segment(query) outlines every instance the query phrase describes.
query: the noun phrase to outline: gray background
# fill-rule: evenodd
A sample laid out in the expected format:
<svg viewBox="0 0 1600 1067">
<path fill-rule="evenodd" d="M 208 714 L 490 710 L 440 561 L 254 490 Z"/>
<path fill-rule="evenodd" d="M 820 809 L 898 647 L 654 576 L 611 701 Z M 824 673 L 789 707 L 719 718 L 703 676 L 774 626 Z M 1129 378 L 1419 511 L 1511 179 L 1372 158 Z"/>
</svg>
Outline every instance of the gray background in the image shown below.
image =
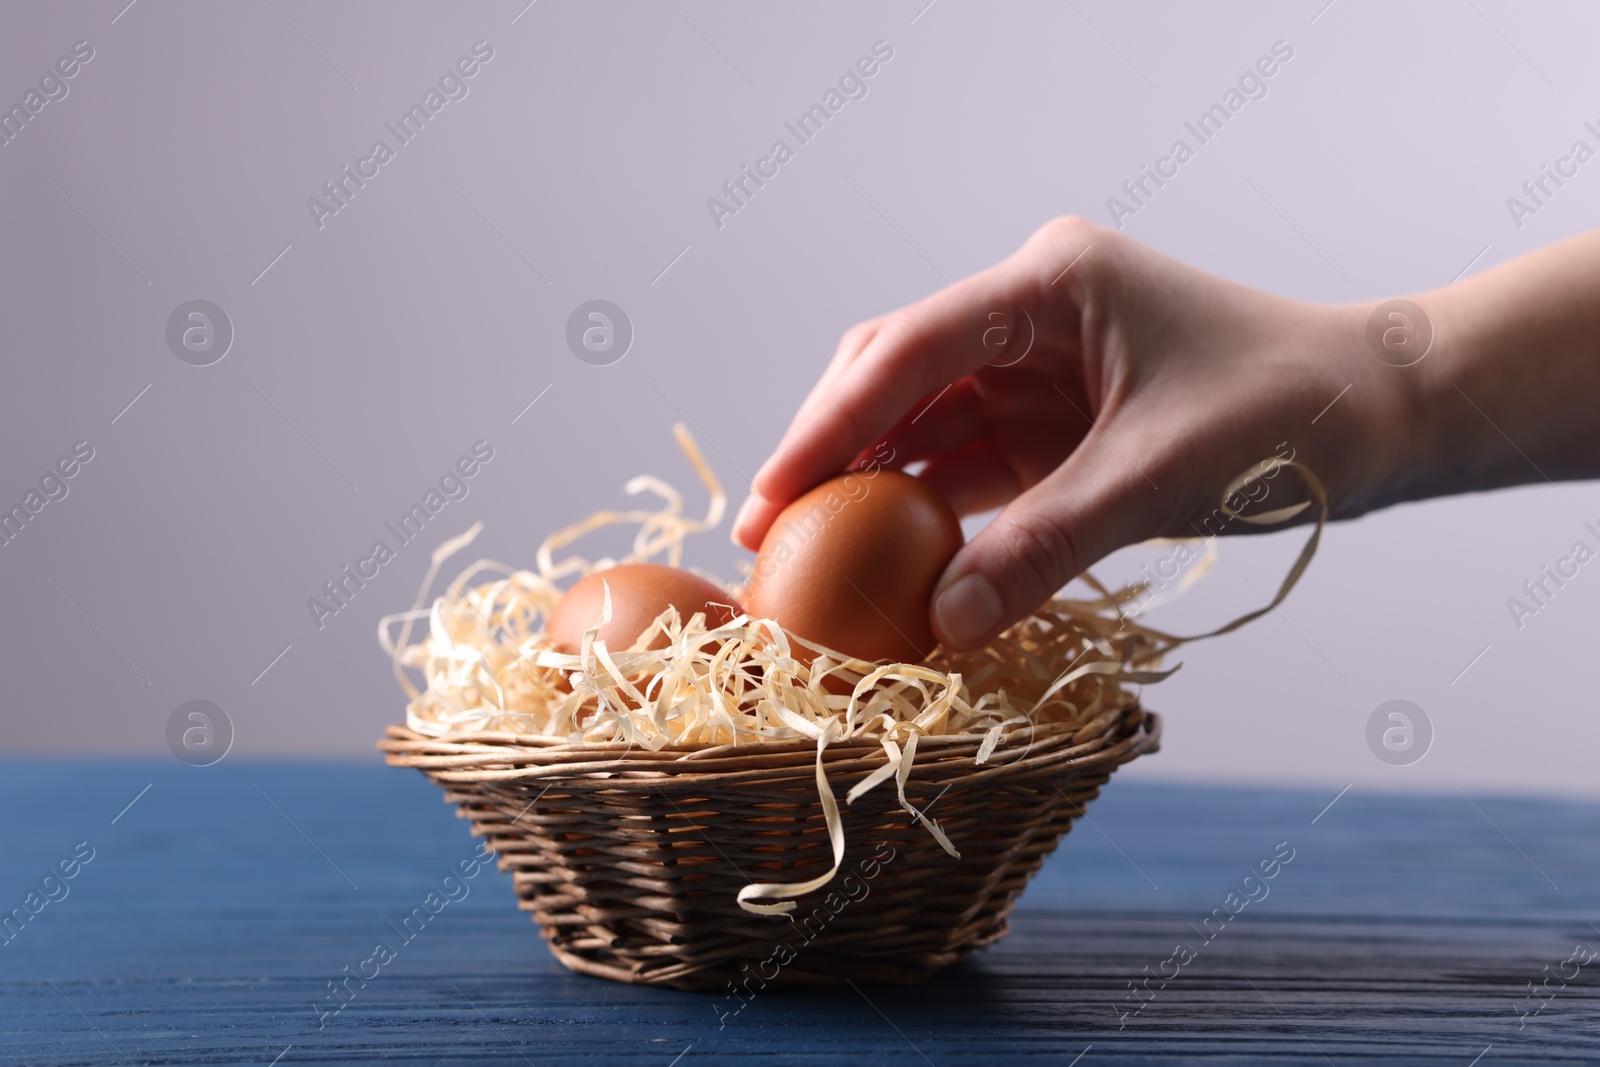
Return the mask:
<svg viewBox="0 0 1600 1067">
<path fill-rule="evenodd" d="M 488 525 L 472 553 L 528 565 L 543 533 L 623 498 L 622 482 L 650 471 L 704 500 L 669 435 L 674 420 L 692 421 L 735 502 L 846 328 L 998 260 L 1057 213 L 1109 221 L 1105 201 L 1280 39 L 1295 58 L 1125 229 L 1133 237 L 1224 276 L 1300 298 L 1342 302 L 1427 289 L 1593 225 L 1600 196 L 1599 160 L 1518 230 L 1504 201 L 1599 119 L 1595 8 L 1506 2 L 1179 5 L 903 3 L 764 6 L 681 0 L 627 4 L 319 5 L 297 0 L 212 4 L 117 1 L 6 9 L 0 41 L 0 101 L 14 103 L 79 39 L 97 55 L 0 155 L 0 288 L 7 386 L 0 393 L 0 501 L 9 506 L 81 438 L 97 455 L 0 556 L 7 752 L 164 754 L 167 716 L 187 699 L 215 700 L 235 721 L 234 760 L 285 755 L 373 759 L 372 742 L 403 707 L 373 634 L 379 616 L 408 606 L 433 546 L 481 517 Z M 1169 715 L 1165 749 L 1124 774 L 1437 788 L 1592 791 L 1599 572 L 1589 568 L 1519 632 L 1504 602 L 1600 517 L 1594 486 L 1535 487 L 1396 509 L 1330 530 L 1317 562 L 1283 611 L 1229 637 L 1184 650 L 1185 669 L 1147 697 Z M 496 453 L 470 487 L 319 633 L 305 604 L 479 438 Z M 704 204 L 880 38 L 896 53 L 856 100 L 719 231 Z M 306 203 L 480 39 L 496 57 L 342 212 L 317 229 Z M 1152 621 L 1191 630 L 1254 606 L 1285 570 L 1304 534 L 1226 542 L 1218 572 Z M 580 363 L 563 340 L 571 310 L 596 297 L 625 307 L 637 333 L 628 356 L 609 368 Z M 165 346 L 167 316 L 196 297 L 216 301 L 235 323 L 233 350 L 210 368 L 184 365 Z M 1392 768 L 1367 750 L 1368 714 L 1396 697 L 1426 708 L 1437 736 L 1421 763 Z M 728 545 L 724 528 L 694 543 L 689 562 L 731 575 L 746 554 Z"/>
</svg>

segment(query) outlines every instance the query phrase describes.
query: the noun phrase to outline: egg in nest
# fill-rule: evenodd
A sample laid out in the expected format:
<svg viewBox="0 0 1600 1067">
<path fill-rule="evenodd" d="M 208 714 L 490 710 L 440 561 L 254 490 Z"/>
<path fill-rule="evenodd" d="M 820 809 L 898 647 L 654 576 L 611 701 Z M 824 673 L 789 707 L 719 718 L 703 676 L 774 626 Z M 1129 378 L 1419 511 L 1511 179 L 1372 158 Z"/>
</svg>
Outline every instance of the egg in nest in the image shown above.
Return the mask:
<svg viewBox="0 0 1600 1067">
<path fill-rule="evenodd" d="M 553 649 L 573 656 L 580 652 L 584 632 L 598 623 L 602 614 L 606 586 L 611 590 L 612 616 L 596 635 L 612 653 L 630 648 L 668 607 L 676 607 L 680 620 L 686 623 L 693 614 L 704 612 L 708 629 L 725 625 L 743 610 L 723 589 L 687 571 L 658 563 L 621 564 L 591 573 L 571 587 L 553 609 L 545 625 L 546 639 Z M 647 648 L 660 648 L 666 645 L 665 634 L 658 634 Z"/>
<path fill-rule="evenodd" d="M 917 663 L 938 645 L 929 618 L 930 600 L 941 574 L 965 541 L 958 518 L 943 496 L 924 481 L 899 471 L 881 469 L 838 476 L 805 493 L 781 512 L 762 541 L 745 596 L 746 609 L 751 616 L 775 619 L 788 633 L 858 659 Z M 797 645 L 795 656 L 808 662 L 814 654 Z"/>
</svg>

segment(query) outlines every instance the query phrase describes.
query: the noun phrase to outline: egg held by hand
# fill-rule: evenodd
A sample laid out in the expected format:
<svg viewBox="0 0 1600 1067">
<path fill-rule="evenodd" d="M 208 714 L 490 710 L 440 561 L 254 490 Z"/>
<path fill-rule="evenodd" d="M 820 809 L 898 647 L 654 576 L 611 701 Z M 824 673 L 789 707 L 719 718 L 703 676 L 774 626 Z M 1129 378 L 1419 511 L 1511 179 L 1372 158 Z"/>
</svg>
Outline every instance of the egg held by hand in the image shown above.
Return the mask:
<svg viewBox="0 0 1600 1067">
<path fill-rule="evenodd" d="M 704 612 L 708 629 L 724 625 L 742 610 L 723 589 L 687 571 L 658 564 L 638 563 L 619 565 L 589 574 L 566 592 L 548 618 L 545 629 L 548 642 L 556 651 L 573 655 L 580 654 L 584 631 L 597 625 L 603 611 L 605 586 L 609 586 L 612 605 L 612 619 L 600 629 L 596 638 L 604 641 L 609 652 L 628 650 L 668 607 L 676 607 L 680 621 L 686 623 L 693 614 Z M 648 647 L 654 649 L 666 646 L 665 634 L 658 634 Z"/>
<path fill-rule="evenodd" d="M 762 541 L 744 601 L 751 616 L 774 619 L 790 634 L 859 659 L 914 663 L 923 659 L 938 643 L 929 620 L 930 600 L 941 574 L 965 541 L 958 518 L 944 497 L 921 479 L 896 471 L 880 470 L 870 474 L 844 474 L 816 487 L 783 509 Z M 802 646 L 794 647 L 795 657 L 807 662 L 815 655 Z"/>
</svg>

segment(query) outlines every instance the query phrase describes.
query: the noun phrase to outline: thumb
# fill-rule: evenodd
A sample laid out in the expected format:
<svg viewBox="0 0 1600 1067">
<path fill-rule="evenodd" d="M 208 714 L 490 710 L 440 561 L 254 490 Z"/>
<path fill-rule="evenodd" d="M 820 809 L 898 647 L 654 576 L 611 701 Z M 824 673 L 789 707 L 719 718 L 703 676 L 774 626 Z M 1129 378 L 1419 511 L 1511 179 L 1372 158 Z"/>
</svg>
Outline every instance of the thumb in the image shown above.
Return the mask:
<svg viewBox="0 0 1600 1067">
<path fill-rule="evenodd" d="M 1010 503 L 950 562 L 938 584 L 930 608 L 930 621 L 942 645 L 955 651 L 978 647 L 1038 607 L 1089 566 L 1116 549 L 1152 535 L 1158 522 L 1153 510 L 1158 496 L 1141 473 L 1091 440 L 1086 440 L 1066 463 Z"/>
</svg>

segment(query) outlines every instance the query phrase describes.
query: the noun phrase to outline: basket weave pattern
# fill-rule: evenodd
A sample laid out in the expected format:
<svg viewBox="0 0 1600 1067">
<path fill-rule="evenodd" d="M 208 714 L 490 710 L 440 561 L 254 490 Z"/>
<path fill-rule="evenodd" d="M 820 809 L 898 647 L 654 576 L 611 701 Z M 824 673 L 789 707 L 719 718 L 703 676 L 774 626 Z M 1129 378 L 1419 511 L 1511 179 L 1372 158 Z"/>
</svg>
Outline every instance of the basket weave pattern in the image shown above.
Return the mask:
<svg viewBox="0 0 1600 1067">
<path fill-rule="evenodd" d="M 571 970 L 632 983 L 711 990 L 759 973 L 764 984 L 834 984 L 847 979 L 913 983 L 1006 935 L 1010 911 L 1029 879 L 1118 766 L 1158 747 L 1159 717 L 1136 708 L 1105 713 L 1088 723 L 1024 728 L 1006 737 L 982 766 L 975 762 L 981 736 L 921 737 L 905 790 L 907 801 L 936 820 L 962 855 L 954 859 L 902 807 L 892 778 L 845 806 L 845 793 L 888 759 L 877 738 L 861 737 L 830 743 L 823 755 L 829 786 L 840 801 L 847 850 L 838 876 L 823 889 L 801 896 L 790 916 L 753 915 L 737 905 L 736 893 L 750 882 L 798 882 L 827 872 L 833 858 L 816 780 L 816 743 L 806 740 L 650 751 L 621 744 L 578 744 L 506 734 L 476 733 L 436 740 L 395 725 L 379 745 L 391 765 L 421 769 L 499 854 L 499 866 L 512 874 L 520 908 L 531 912 L 555 956 Z"/>
</svg>

